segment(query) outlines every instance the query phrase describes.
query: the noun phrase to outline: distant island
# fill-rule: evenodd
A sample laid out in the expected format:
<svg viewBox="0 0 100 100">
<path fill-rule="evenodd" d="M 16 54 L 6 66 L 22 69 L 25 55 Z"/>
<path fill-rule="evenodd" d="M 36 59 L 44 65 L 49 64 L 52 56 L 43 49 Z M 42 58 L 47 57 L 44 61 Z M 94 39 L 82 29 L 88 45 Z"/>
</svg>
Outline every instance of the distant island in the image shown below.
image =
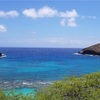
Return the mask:
<svg viewBox="0 0 100 100">
<path fill-rule="evenodd" d="M 6 55 L 2 53 L 0 53 L 0 57 L 6 57 Z"/>
<path fill-rule="evenodd" d="M 2 53 L 0 53 L 0 58 L 2 55 Z"/>
<path fill-rule="evenodd" d="M 85 54 L 92 55 L 96 55 L 100 56 L 100 43 L 93 45 L 83 49 L 77 53 L 81 54 Z"/>
</svg>

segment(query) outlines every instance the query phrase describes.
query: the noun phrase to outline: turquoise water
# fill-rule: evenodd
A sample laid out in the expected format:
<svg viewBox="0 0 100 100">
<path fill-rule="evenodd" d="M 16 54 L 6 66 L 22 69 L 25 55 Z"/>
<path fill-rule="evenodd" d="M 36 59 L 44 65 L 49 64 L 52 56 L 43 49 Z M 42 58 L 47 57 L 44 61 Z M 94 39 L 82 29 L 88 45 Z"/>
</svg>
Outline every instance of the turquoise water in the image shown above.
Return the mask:
<svg viewBox="0 0 100 100">
<path fill-rule="evenodd" d="M 13 91 L 15 92 L 13 93 L 18 94 L 22 93 L 23 95 L 27 95 L 27 94 L 31 95 L 31 93 L 33 97 L 34 96 L 36 92 L 36 90 L 31 88 L 20 88 L 18 89 L 14 89 Z M 4 91 L 6 92 L 6 94 L 10 93 L 12 90 L 8 90 Z"/>
<path fill-rule="evenodd" d="M 0 51 L 1 52 L 7 55 L 7 57 L 1 58 L 0 59 L 0 87 L 6 89 L 18 89 L 18 91 L 22 91 L 24 93 L 26 91 L 30 92 L 32 88 L 33 89 L 37 90 L 44 86 L 51 84 L 52 84 L 53 81 L 59 80 L 66 76 L 72 76 L 74 75 L 81 76 L 81 75 L 90 73 L 100 71 L 100 57 L 98 56 L 79 55 L 75 54 L 77 52 L 82 49 L 74 48 L 1 48 Z"/>
</svg>

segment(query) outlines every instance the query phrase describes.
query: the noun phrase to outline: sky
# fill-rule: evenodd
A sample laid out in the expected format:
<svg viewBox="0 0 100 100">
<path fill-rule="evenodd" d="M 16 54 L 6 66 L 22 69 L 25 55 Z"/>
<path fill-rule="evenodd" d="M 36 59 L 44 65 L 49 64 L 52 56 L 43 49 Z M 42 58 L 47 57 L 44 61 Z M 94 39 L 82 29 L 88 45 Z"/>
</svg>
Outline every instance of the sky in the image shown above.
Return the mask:
<svg viewBox="0 0 100 100">
<path fill-rule="evenodd" d="M 98 43 L 100 43 L 100 1 L 98 0 L 0 0 L 0 47 L 46 47 L 46 48 L 50 47 L 57 48 L 81 48 L 89 46 Z"/>
</svg>

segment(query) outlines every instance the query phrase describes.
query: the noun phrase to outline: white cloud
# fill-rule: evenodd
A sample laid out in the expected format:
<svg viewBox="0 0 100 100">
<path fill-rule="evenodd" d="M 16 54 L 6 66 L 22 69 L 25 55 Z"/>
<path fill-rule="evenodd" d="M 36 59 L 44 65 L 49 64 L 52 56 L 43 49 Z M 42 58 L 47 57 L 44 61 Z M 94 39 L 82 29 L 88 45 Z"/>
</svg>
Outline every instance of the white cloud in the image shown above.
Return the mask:
<svg viewBox="0 0 100 100">
<path fill-rule="evenodd" d="M 76 27 L 77 26 L 76 22 L 76 18 L 79 16 L 76 10 L 74 9 L 70 11 L 63 12 L 59 11 L 56 9 L 46 6 L 43 7 L 37 10 L 34 8 L 24 10 L 23 13 L 25 16 L 30 17 L 34 19 L 37 18 L 52 17 L 57 17 L 62 18 L 60 22 L 60 25 L 63 26 Z"/>
<path fill-rule="evenodd" d="M 0 25 L 0 32 L 6 32 L 7 30 L 5 26 L 4 25 Z"/>
<path fill-rule="evenodd" d="M 25 16 L 33 18 L 37 18 L 38 16 L 35 9 L 33 8 L 31 9 L 27 9 L 23 11 L 23 13 Z"/>
<path fill-rule="evenodd" d="M 0 11 L 0 17 L 15 17 L 19 16 L 19 13 L 17 11 L 13 10 L 7 12 L 3 11 Z"/>
<path fill-rule="evenodd" d="M 60 12 L 60 17 L 69 18 L 73 18 L 78 17 L 78 14 L 76 10 L 74 8 L 72 11 Z"/>
<path fill-rule="evenodd" d="M 33 18 L 37 18 L 50 17 L 54 17 L 57 16 L 55 17 L 68 18 L 74 18 L 78 17 L 78 14 L 76 10 L 74 9 L 70 11 L 62 12 L 61 12 L 56 9 L 46 6 L 43 7 L 37 10 L 34 8 L 24 10 L 23 13 L 25 16 Z"/>
<path fill-rule="evenodd" d="M 57 15 L 58 13 L 59 12 L 55 9 L 51 8 L 47 6 L 42 7 L 44 8 L 39 9 L 37 13 L 39 17 L 53 17 Z"/>
<path fill-rule="evenodd" d="M 8 17 L 9 16 L 11 17 L 15 17 L 19 16 L 19 13 L 17 11 L 10 11 L 6 13 Z"/>
<path fill-rule="evenodd" d="M 76 27 L 78 25 L 74 22 L 69 22 L 67 25 L 70 27 Z"/>
<path fill-rule="evenodd" d="M 23 13 L 25 16 L 33 18 L 33 19 L 36 18 L 50 17 L 53 17 L 57 15 L 57 10 L 51 8 L 47 6 L 44 6 L 44 7 L 38 10 L 37 10 L 33 8 L 24 10 Z"/>
<path fill-rule="evenodd" d="M 61 27 L 62 26 L 65 26 L 66 24 L 66 19 L 62 19 L 60 22 Z"/>
<path fill-rule="evenodd" d="M 76 10 L 74 8 L 72 11 L 60 12 L 59 16 L 62 17 L 66 18 L 66 20 L 62 19 L 64 20 L 61 20 L 60 24 L 63 26 L 65 26 L 67 24 L 68 27 L 76 27 L 77 26 L 76 22 L 76 18 L 79 16 Z M 67 23 L 66 21 L 67 19 Z"/>
<path fill-rule="evenodd" d="M 61 26 L 65 26 L 72 27 L 76 27 L 77 26 L 76 21 L 76 19 L 74 18 L 70 18 L 68 19 L 62 19 L 60 23 Z"/>
<path fill-rule="evenodd" d="M 67 25 L 70 27 L 76 27 L 77 25 L 75 21 L 76 21 L 75 18 L 72 18 L 68 19 L 68 21 Z"/>
<path fill-rule="evenodd" d="M 75 9 L 63 11 L 59 11 L 56 9 L 46 6 L 43 7 L 39 9 L 37 9 L 33 8 L 24 10 L 23 13 L 25 16 L 35 19 L 35 18 L 39 18 L 52 17 L 57 17 L 61 18 L 60 24 L 61 26 L 76 27 L 77 25 L 76 18 L 78 17 L 82 19 L 88 18 L 89 19 L 96 19 L 96 16 L 82 16 L 80 15 L 79 17 L 79 15 Z"/>
<path fill-rule="evenodd" d="M 3 11 L 0 11 L 0 17 L 5 17 L 6 15 L 7 14 Z"/>
</svg>

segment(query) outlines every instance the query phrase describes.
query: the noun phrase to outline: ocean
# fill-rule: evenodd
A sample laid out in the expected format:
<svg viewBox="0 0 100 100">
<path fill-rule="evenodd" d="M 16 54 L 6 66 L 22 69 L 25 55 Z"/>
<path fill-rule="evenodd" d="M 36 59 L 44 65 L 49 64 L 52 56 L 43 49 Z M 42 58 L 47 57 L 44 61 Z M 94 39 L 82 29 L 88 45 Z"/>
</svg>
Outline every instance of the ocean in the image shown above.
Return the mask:
<svg viewBox="0 0 100 100">
<path fill-rule="evenodd" d="M 78 48 L 0 48 L 0 52 L 5 54 L 7 56 L 5 57 L 0 58 L 0 87 L 6 90 L 15 89 L 16 89 L 24 93 L 28 93 L 30 91 L 36 91 L 42 87 L 53 83 L 54 81 L 63 79 L 64 77 L 73 76 L 82 76 L 82 75 L 100 71 L 100 56 L 79 55 L 78 56 L 77 52 L 82 49 Z"/>
</svg>

